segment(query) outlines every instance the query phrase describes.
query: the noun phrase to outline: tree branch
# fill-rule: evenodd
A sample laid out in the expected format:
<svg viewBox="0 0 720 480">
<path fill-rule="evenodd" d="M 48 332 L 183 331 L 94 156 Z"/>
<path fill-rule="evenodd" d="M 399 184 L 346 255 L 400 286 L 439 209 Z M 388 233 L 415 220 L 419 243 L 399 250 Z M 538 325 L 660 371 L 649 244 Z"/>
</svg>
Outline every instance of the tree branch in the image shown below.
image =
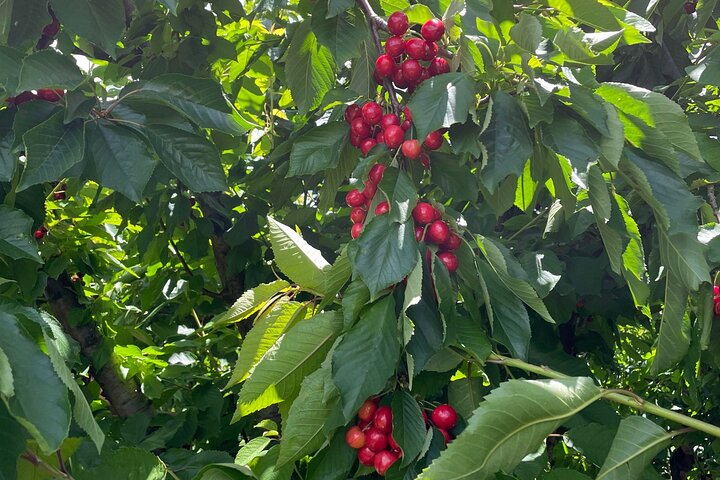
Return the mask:
<svg viewBox="0 0 720 480">
<path fill-rule="evenodd" d="M 707 185 L 707 192 L 709 203 L 717 222 L 720 223 L 720 211 L 718 210 L 718 206 L 716 197 L 715 192 L 715 185 Z"/>
<path fill-rule="evenodd" d="M 64 272 L 59 279 L 49 278 L 45 291 L 45 295 L 52 313 L 61 324 L 65 332 L 80 344 L 81 353 L 91 362 L 90 371 L 102 389 L 103 395 L 107 400 L 112 411 L 119 416 L 126 417 L 142 412 L 152 413 L 152 406 L 147 399 L 139 390 L 135 382 L 127 382 L 121 378 L 115 359 L 111 357 L 104 365 L 95 365 L 96 352 L 102 347 L 103 338 L 96 324 L 92 322 L 79 324 L 71 320 L 72 312 L 82 308 L 79 303 L 68 274 Z"/>
</svg>

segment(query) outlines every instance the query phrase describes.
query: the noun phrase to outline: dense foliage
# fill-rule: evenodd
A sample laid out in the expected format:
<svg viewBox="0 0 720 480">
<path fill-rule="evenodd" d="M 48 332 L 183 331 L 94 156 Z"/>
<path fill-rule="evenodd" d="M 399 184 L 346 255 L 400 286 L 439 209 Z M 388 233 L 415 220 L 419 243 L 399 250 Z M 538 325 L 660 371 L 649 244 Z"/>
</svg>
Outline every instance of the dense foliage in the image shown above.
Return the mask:
<svg viewBox="0 0 720 480">
<path fill-rule="evenodd" d="M 720 182 L 720 6 L 716 0 L 631 0 L 622 5 L 606 0 L 327 0 L 6 0 L 0 5 L 0 211 L 0 479 L 338 479 L 385 476 L 394 479 L 707 479 L 720 477 L 720 323 L 715 320 L 714 275 L 720 265 L 720 217 L 713 185 Z"/>
</svg>

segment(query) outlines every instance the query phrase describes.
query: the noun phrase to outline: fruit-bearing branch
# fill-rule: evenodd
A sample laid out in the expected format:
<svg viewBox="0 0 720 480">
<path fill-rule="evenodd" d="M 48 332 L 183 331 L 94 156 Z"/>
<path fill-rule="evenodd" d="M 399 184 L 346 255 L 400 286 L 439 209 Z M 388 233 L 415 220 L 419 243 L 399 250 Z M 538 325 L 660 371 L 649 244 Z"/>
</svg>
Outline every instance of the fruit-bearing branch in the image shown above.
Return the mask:
<svg viewBox="0 0 720 480">
<path fill-rule="evenodd" d="M 708 434 L 720 438 L 720 427 L 687 416 L 661 407 L 645 400 L 634 394 L 626 393 L 622 393 L 616 390 L 607 390 L 603 397 L 613 402 L 627 406 L 677 423 Z M 569 376 L 544 366 L 540 366 L 528 363 L 521 360 L 511 358 L 496 354 L 491 354 L 487 362 L 520 369 L 525 371 L 549 378 L 561 379 Z"/>
</svg>

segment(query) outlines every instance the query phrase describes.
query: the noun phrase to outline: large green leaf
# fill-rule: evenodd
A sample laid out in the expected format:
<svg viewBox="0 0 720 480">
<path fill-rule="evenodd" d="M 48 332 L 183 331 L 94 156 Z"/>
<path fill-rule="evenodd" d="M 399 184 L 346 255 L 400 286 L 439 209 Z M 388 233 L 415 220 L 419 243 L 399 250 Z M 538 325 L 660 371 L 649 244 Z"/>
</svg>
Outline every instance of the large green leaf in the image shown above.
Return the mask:
<svg viewBox="0 0 720 480">
<path fill-rule="evenodd" d="M 0 441 L 3 447 L 0 451 L 0 479 L 5 480 L 15 480 L 17 477 L 17 463 L 19 455 L 26 449 L 26 434 L 21 425 L 15 420 L 11 416 L 4 403 L 0 400 Z"/>
<path fill-rule="evenodd" d="M 0 253 L 16 260 L 24 258 L 43 263 L 38 251 L 37 243 L 31 236 L 31 228 L 34 221 L 20 210 L 14 209 L 5 205 L 0 205 Z"/>
<path fill-rule="evenodd" d="M 116 190 L 135 202 L 141 202 L 143 192 L 155 168 L 155 164 L 144 141 L 129 129 L 106 122 L 100 122 L 86 126 L 87 153 L 91 156 L 99 182 L 102 186 Z"/>
<path fill-rule="evenodd" d="M 350 476 L 350 472 L 357 456 L 355 450 L 348 446 L 346 442 L 342 441 L 331 441 L 329 446 L 313 456 L 308 464 L 308 469 L 307 480 L 346 480 Z"/>
<path fill-rule="evenodd" d="M 53 0 L 53 7 L 54 11 L 64 28 L 95 44 L 111 55 L 115 56 L 116 44 L 120 39 L 125 28 L 125 9 L 121 0 Z"/>
<path fill-rule="evenodd" d="M 332 16 L 328 16 L 328 2 L 316 2 L 311 21 L 312 31 L 316 35 L 318 43 L 328 48 L 334 58 L 335 64 L 342 65 L 349 59 L 357 57 L 363 42 L 368 36 L 368 28 L 364 16 L 359 10 L 351 9 L 344 11 Z"/>
<path fill-rule="evenodd" d="M 318 106 L 327 92 L 331 89 L 335 81 L 335 65 L 332 54 L 328 48 L 318 42 L 317 38 L 311 30 L 310 22 L 302 22 L 296 30 L 289 45 L 286 55 L 285 72 L 294 101 L 302 115 Z"/>
<path fill-rule="evenodd" d="M 330 264 L 324 259 L 320 251 L 311 246 L 296 232 L 287 226 L 268 216 L 270 236 L 269 236 L 276 263 L 282 272 L 301 287 L 322 293 L 325 287 L 325 270 L 330 268 Z"/>
<path fill-rule="evenodd" d="M 474 104 L 475 88 L 471 77 L 463 73 L 448 73 L 433 77 L 423 82 L 413 95 L 408 103 L 408 107 L 412 115 L 418 138 L 424 139 L 428 133 L 443 127 L 449 127 L 454 124 L 465 122 L 470 111 L 470 107 Z"/>
<path fill-rule="evenodd" d="M 243 385 L 239 395 L 237 408 L 233 421 L 258 410 L 278 402 L 292 398 L 297 394 L 304 378 L 318 368 L 324 359 L 342 328 L 342 316 L 337 312 L 325 312 L 303 321 L 281 337 L 263 357 Z"/>
<path fill-rule="evenodd" d="M 269 283 L 262 283 L 257 286 L 243 293 L 241 297 L 224 313 L 214 319 L 214 326 L 218 326 L 241 321 L 258 311 L 269 299 L 278 293 L 289 287 L 289 283 L 284 280 L 276 280 Z"/>
<path fill-rule="evenodd" d="M 651 374 L 656 375 L 669 369 L 682 360 L 687 353 L 690 346 L 690 321 L 686 312 L 688 297 L 688 290 L 671 270 L 666 274 L 665 297 L 661 325 L 656 347 L 656 354 L 651 366 Z"/>
<path fill-rule="evenodd" d="M 0 346 L 9 360 L 13 373 L 14 397 L 3 399 L 13 417 L 25 427 L 37 442 L 44 453 L 49 454 L 57 450 L 68 434 L 71 420 L 69 401 L 66 388 L 56 374 L 49 358 L 29 339 L 22 334 L 17 319 L 6 313 L 0 313 Z"/>
<path fill-rule="evenodd" d="M 166 475 L 166 467 L 157 456 L 147 451 L 137 448 L 123 447 L 115 451 L 106 450 L 97 466 L 86 469 L 73 470 L 73 476 L 78 480 L 95 480 L 101 478 L 105 480 L 163 480 Z"/>
<path fill-rule="evenodd" d="M 392 434 L 393 438 L 402 449 L 403 455 L 401 466 L 409 465 L 421 451 L 425 442 L 427 428 L 423 419 L 421 410 L 415 398 L 406 391 L 398 391 L 393 396 L 391 408 L 393 413 L 393 429 Z"/>
<path fill-rule="evenodd" d="M 522 48 L 532 53 L 534 53 L 542 39 L 542 26 L 539 20 L 535 16 L 521 12 L 519 22 L 510 29 L 510 36 L 516 44 L 517 44 Z"/>
<path fill-rule="evenodd" d="M 55 50 L 49 49 L 33 53 L 23 59 L 17 91 L 34 90 L 44 88 L 54 88 L 72 90 L 83 84 L 84 78 L 80 70 L 70 56 L 63 55 Z"/>
<path fill-rule="evenodd" d="M 217 148 L 205 138 L 168 125 L 148 125 L 144 130 L 153 148 L 164 165 L 181 181 L 190 189 L 195 192 L 202 192 L 223 191 L 227 189 L 226 177 L 221 164 Z"/>
<path fill-rule="evenodd" d="M 558 116 L 548 125 L 543 125 L 543 140 L 546 146 L 550 147 L 557 153 L 562 155 L 570 161 L 576 171 L 583 173 L 587 170 L 589 164 L 598 160 L 600 153 L 598 148 L 583 128 L 579 122 L 570 117 Z"/>
<path fill-rule="evenodd" d="M 290 158 L 288 176 L 294 176 L 314 174 L 323 170 L 337 166 L 343 147 L 347 143 L 349 131 L 347 124 L 339 122 L 333 122 L 312 129 L 293 142 Z"/>
<path fill-rule="evenodd" d="M 283 434 L 278 461 L 278 467 L 312 453 L 322 446 L 326 439 L 323 429 L 324 424 L 337 405 L 338 397 L 336 396 L 327 404 L 323 402 L 325 383 L 331 381 L 331 373 L 329 368 L 321 368 L 305 378 L 297 398 L 290 408 L 287 419 L 284 424 Z"/>
<path fill-rule="evenodd" d="M 374 304 L 362 313 L 359 320 L 351 330 L 346 333 L 333 352 L 332 363 L 332 376 L 333 382 L 340 392 L 343 412 L 346 420 L 352 419 L 359 407 L 368 397 L 377 393 L 384 387 L 388 379 L 394 373 L 400 352 L 397 321 L 395 313 L 395 303 L 392 296 L 387 296 Z"/>
<path fill-rule="evenodd" d="M 440 187 L 446 195 L 457 201 L 468 201 L 475 202 L 478 196 L 479 190 L 476 176 L 472 174 L 469 167 L 462 162 L 455 156 L 434 152 L 430 165 L 432 181 Z"/>
<path fill-rule="evenodd" d="M 47 2 L 44 0 L 6 0 L 0 3 L 0 43 L 7 42 L 9 46 L 25 48 L 35 45 L 39 38 L 42 27 L 52 21 L 47 9 Z"/>
<path fill-rule="evenodd" d="M 647 418 L 636 416 L 632 416 L 622 420 L 608 455 L 596 480 L 639 480 L 644 470 L 651 462 L 654 457 L 669 444 L 672 434 L 668 432 Z"/>
<path fill-rule="evenodd" d="M 275 344 L 291 323 L 301 307 L 301 304 L 280 300 L 270 311 L 256 319 L 254 326 L 244 338 L 232 376 L 226 387 L 226 389 L 246 379 L 260 360 Z"/>
<path fill-rule="evenodd" d="M 23 190 L 33 185 L 45 182 L 61 180 L 63 174 L 83 159 L 85 146 L 84 135 L 84 122 L 78 120 L 66 125 L 63 121 L 64 117 L 62 112 L 57 112 L 46 121 L 28 131 L 23 137 L 27 159 L 18 190 Z"/>
<path fill-rule="evenodd" d="M 412 222 L 400 223 L 392 222 L 387 214 L 373 219 L 365 228 L 360 237 L 348 247 L 348 253 L 353 265 L 353 270 L 360 277 L 370 290 L 371 298 L 377 298 L 378 293 L 390 286 L 400 282 L 410 273 L 417 263 L 417 251 Z"/>
<path fill-rule="evenodd" d="M 17 91 L 17 89 L 21 67 L 24 56 L 23 52 L 9 47 L 0 45 L 0 86 L 8 92 L 12 93 Z"/>
<path fill-rule="evenodd" d="M 415 185 L 407 172 L 393 167 L 388 167 L 385 171 L 379 187 L 387 196 L 390 207 L 389 217 L 391 221 L 403 223 L 409 219 L 417 202 L 417 193 Z"/>
<path fill-rule="evenodd" d="M 430 466 L 421 474 L 420 479 L 433 480 L 450 480 L 463 479 L 482 480 L 494 478 L 497 471 L 511 471 L 529 453 L 534 452 L 542 441 L 561 424 L 601 397 L 602 392 L 590 378 L 580 377 L 557 380 L 509 380 L 491 393 L 475 411 L 466 428 Z"/>
<path fill-rule="evenodd" d="M 206 78 L 199 78 L 176 74 L 164 74 L 138 85 L 132 85 L 132 90 L 123 93 L 130 100 L 141 99 L 145 101 L 162 103 L 180 112 L 201 127 L 214 129 L 231 134 L 242 133 L 248 125 L 241 125 L 235 118 L 221 87 L 216 81 Z"/>
<path fill-rule="evenodd" d="M 487 237 L 477 236 L 477 242 L 486 259 L 495 271 L 498 276 L 508 289 L 525 303 L 539 314 L 542 318 L 551 323 L 555 323 L 547 308 L 531 285 L 527 280 L 527 274 L 520 264 L 504 246 Z"/>
<path fill-rule="evenodd" d="M 603 30 L 607 30 L 611 31 L 620 29 L 620 25 L 610 9 L 606 6 L 597 0 L 543 0 L 545 4 L 563 13 L 568 16 L 586 24 Z"/>
<path fill-rule="evenodd" d="M 497 92 L 491 96 L 492 102 L 489 110 L 490 120 L 487 128 L 481 135 L 480 139 L 487 151 L 487 163 L 481 171 L 480 179 L 491 194 L 495 192 L 499 184 L 510 174 L 521 175 L 526 162 L 533 150 L 532 142 L 525 114 L 517 100 L 513 97 L 503 92 Z"/>
</svg>

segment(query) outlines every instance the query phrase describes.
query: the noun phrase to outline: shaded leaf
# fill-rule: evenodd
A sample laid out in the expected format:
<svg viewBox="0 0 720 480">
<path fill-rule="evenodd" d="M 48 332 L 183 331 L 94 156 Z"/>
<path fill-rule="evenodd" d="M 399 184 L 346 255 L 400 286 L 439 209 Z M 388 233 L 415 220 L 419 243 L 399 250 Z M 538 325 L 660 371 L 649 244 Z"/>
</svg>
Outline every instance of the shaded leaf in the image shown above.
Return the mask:
<svg viewBox="0 0 720 480">
<path fill-rule="evenodd" d="M 408 103 L 408 107 L 413 116 L 413 123 L 417 130 L 417 138 L 424 139 L 427 134 L 442 127 L 449 127 L 456 123 L 462 123 L 466 121 L 470 108 L 474 103 L 475 90 L 472 78 L 463 73 L 448 73 L 432 77 L 423 82 L 413 95 Z"/>
<path fill-rule="evenodd" d="M 16 260 L 23 258 L 32 260 L 38 263 L 43 263 L 38 251 L 37 243 L 31 236 L 31 228 L 34 221 L 21 211 L 12 208 L 5 205 L 0 205 L 0 253 Z"/>
<path fill-rule="evenodd" d="M 348 142 L 349 129 L 346 123 L 333 122 L 312 129 L 293 142 L 290 158 L 288 176 L 296 176 L 313 174 L 337 166 L 343 147 Z"/>
<path fill-rule="evenodd" d="M 419 405 L 412 395 L 405 391 L 398 391 L 393 396 L 391 407 L 393 414 L 392 422 L 393 426 L 392 434 L 393 438 L 402 449 L 403 454 L 401 466 L 409 465 L 418 455 L 424 444 L 427 430 Z"/>
<path fill-rule="evenodd" d="M 125 28 L 125 10 L 121 0 L 53 0 L 53 9 L 58 18 L 65 28 L 102 48 L 106 52 L 113 56 L 115 56 L 116 44 L 120 39 Z"/>
</svg>

